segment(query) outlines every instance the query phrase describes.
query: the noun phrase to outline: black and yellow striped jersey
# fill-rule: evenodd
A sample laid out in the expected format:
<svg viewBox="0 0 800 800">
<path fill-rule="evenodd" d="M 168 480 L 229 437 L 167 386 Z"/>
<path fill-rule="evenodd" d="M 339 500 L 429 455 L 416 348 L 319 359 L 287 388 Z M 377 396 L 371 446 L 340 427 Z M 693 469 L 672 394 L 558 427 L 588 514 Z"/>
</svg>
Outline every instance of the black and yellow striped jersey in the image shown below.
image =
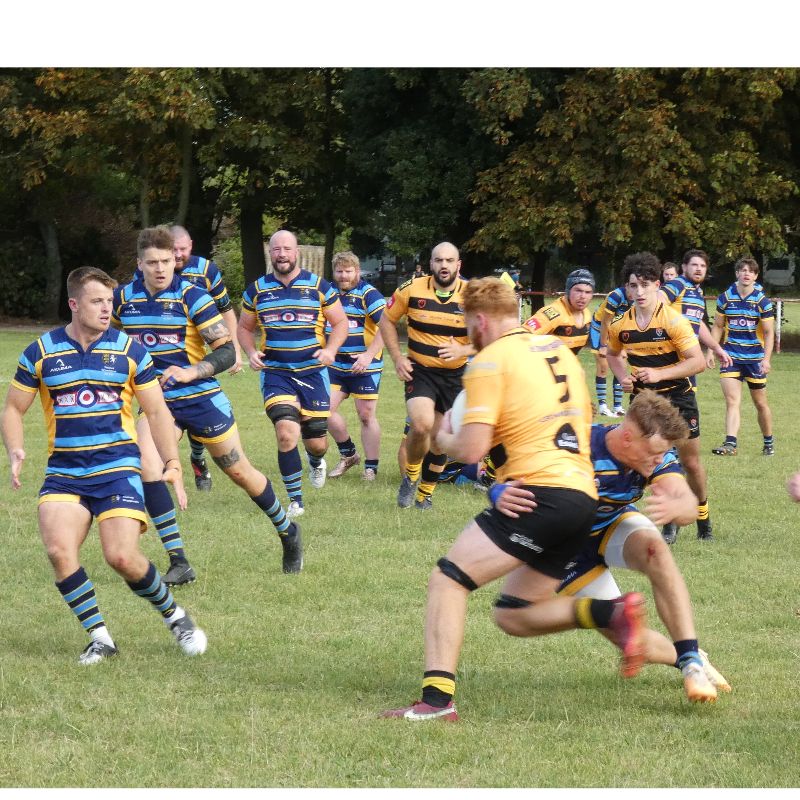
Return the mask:
<svg viewBox="0 0 800 800">
<path fill-rule="evenodd" d="M 632 307 L 614 319 L 609 326 L 608 339 L 609 350 L 615 352 L 625 351 L 631 367 L 667 368 L 681 361 L 688 350 L 698 346 L 698 341 L 687 319 L 663 302 L 659 302 L 647 326 L 641 330 L 636 319 L 636 306 Z M 659 381 L 645 386 L 636 382 L 635 388 L 650 388 L 659 392 L 690 391 L 691 383 L 687 377 Z"/>
<path fill-rule="evenodd" d="M 566 297 L 561 297 L 553 303 L 540 309 L 523 324 L 536 334 L 549 334 L 558 338 L 577 355 L 581 349 L 587 342 L 592 315 L 591 311 L 587 307 L 580 312 L 581 323 L 576 325 L 575 318 L 576 311 L 569 306 Z"/>
<path fill-rule="evenodd" d="M 463 309 L 463 292 L 467 282 L 459 277 L 454 281 L 452 294 L 444 300 L 437 296 L 433 279 L 430 275 L 411 279 L 399 286 L 388 302 L 385 313 L 391 322 L 397 323 L 405 314 L 408 326 L 408 358 L 422 366 L 444 369 L 459 369 L 467 362 L 466 357 L 446 361 L 439 357 L 439 348 L 449 343 L 451 336 L 458 344 L 469 345 Z"/>
</svg>

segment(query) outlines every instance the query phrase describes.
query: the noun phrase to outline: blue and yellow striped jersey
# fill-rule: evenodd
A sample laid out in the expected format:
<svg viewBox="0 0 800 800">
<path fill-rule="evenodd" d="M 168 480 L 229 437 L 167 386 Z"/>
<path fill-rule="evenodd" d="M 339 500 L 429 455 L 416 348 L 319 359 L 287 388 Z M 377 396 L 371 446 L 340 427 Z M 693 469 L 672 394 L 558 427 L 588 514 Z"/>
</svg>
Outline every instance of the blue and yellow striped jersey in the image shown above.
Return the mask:
<svg viewBox="0 0 800 800">
<path fill-rule="evenodd" d="M 220 313 L 224 312 L 233 307 L 220 271 L 217 265 L 212 261 L 203 257 L 192 255 L 188 260 L 186 265 L 177 273 L 182 278 L 206 291 L 212 298 Z"/>
<path fill-rule="evenodd" d="M 348 319 L 348 337 L 337 353 L 333 368 L 346 372 L 351 370 L 355 358 L 366 350 L 374 340 L 380 319 L 386 306 L 386 300 L 376 288 L 362 279 L 355 287 L 345 292 L 339 292 L 339 297 Z M 366 373 L 380 372 L 383 368 L 382 349 L 374 357 Z M 330 325 L 326 324 L 325 332 L 327 337 L 331 331 Z"/>
<path fill-rule="evenodd" d="M 170 286 L 151 297 L 139 272 L 133 282 L 115 289 L 113 318 L 115 325 L 122 327 L 129 336 L 143 345 L 152 357 L 157 374 L 161 374 L 169 366 L 187 367 L 199 362 L 205 354 L 205 343 L 198 331 L 223 321 L 211 296 L 202 289 L 175 275 Z M 201 396 L 217 394 L 222 390 L 215 378 L 211 377 L 175 385 L 163 392 L 168 404 L 191 402 Z"/>
<path fill-rule="evenodd" d="M 334 287 L 326 280 L 305 270 L 301 271 L 286 287 L 271 273 L 261 277 L 244 291 L 241 314 L 255 316 L 261 335 L 261 347 L 266 357 L 263 362 L 266 368 L 303 374 L 320 371 L 325 368 L 312 354 L 324 345 L 325 319 L 323 310 L 339 302 L 339 296 Z"/>
<path fill-rule="evenodd" d="M 661 287 L 671 306 L 678 311 L 689 321 L 695 335 L 699 337 L 699 330 L 706 313 L 705 298 L 701 287 L 693 283 L 683 276 L 679 276 Z"/>
<path fill-rule="evenodd" d="M 751 363 L 763 360 L 765 356 L 761 320 L 775 318 L 775 310 L 771 301 L 760 288 L 756 288 L 745 298 L 741 298 L 735 282 L 725 292 L 718 296 L 716 305 L 717 313 L 724 316 L 724 333 L 721 345 L 734 361 Z"/>
<path fill-rule="evenodd" d="M 67 335 L 65 327 L 46 333 L 26 348 L 20 357 L 12 386 L 26 392 L 39 393 L 47 425 L 49 458 L 46 470 L 46 477 L 57 477 L 76 486 L 93 486 L 117 479 L 140 474 L 140 457 L 131 402 L 135 390 L 156 385 L 158 380 L 148 351 L 123 332 L 111 328 L 86 351 Z"/>
<path fill-rule="evenodd" d="M 603 316 L 606 315 L 613 318 L 631 307 L 625 291 L 623 287 L 618 287 L 613 290 L 607 295 L 594 312 L 593 321 L 598 323 L 602 322 Z"/>
<path fill-rule="evenodd" d="M 666 474 L 684 474 L 673 449 L 668 451 L 662 461 L 650 476 L 646 477 L 616 461 L 607 448 L 606 439 L 607 433 L 617 427 L 594 424 L 591 431 L 590 448 L 599 498 L 596 517 L 592 529 L 593 534 L 603 531 L 624 511 L 627 505 L 635 503 L 643 496 L 645 488 Z"/>
</svg>

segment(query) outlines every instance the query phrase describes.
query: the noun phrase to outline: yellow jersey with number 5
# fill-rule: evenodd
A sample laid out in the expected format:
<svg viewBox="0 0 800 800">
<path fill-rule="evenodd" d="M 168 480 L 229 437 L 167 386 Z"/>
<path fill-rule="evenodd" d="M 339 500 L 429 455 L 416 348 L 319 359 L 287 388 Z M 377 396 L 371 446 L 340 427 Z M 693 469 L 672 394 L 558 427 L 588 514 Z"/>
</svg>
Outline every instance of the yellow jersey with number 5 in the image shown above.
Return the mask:
<svg viewBox="0 0 800 800">
<path fill-rule="evenodd" d="M 496 468 L 498 481 L 521 480 L 524 484 L 575 489 L 597 499 L 590 449 L 592 408 L 583 370 L 577 358 L 561 340 L 549 335 L 536 335 L 521 327 L 511 330 L 483 349 L 470 362 L 463 377 L 467 400 L 462 424 L 481 423 L 493 426 L 491 457 Z"/>
</svg>

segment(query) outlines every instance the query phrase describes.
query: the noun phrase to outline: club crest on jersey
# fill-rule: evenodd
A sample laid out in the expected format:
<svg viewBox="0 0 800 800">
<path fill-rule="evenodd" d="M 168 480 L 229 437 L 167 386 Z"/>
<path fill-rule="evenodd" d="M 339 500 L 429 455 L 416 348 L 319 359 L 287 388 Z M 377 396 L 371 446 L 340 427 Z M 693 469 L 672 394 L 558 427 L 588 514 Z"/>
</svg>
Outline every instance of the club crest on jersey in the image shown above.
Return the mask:
<svg viewBox="0 0 800 800">
<path fill-rule="evenodd" d="M 655 332 L 657 337 L 661 338 L 664 334 L 664 330 L 661 328 L 656 328 Z"/>
<path fill-rule="evenodd" d="M 420 309 L 425 308 L 426 304 L 426 300 L 424 299 L 418 299 L 417 304 Z"/>
<path fill-rule="evenodd" d="M 559 312 L 552 308 L 546 308 L 543 312 L 547 319 L 551 321 L 555 319 L 559 316 Z"/>
<path fill-rule="evenodd" d="M 628 331 L 623 331 L 625 332 L 622 332 L 620 337 L 623 342 L 628 342 L 630 338 L 630 335 Z"/>
</svg>

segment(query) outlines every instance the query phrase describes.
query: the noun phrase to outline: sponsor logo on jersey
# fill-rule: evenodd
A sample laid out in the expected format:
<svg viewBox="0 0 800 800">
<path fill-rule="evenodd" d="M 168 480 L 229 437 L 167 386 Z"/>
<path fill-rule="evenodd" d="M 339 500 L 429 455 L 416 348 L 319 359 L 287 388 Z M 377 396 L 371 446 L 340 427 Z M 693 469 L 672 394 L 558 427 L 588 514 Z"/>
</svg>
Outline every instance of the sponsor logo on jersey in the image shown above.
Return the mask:
<svg viewBox="0 0 800 800">
<path fill-rule="evenodd" d="M 315 322 L 315 315 L 307 313 L 297 313 L 297 320 L 303 322 Z"/>
<path fill-rule="evenodd" d="M 579 453 L 579 444 L 577 435 L 573 427 L 568 423 L 560 428 L 556 434 L 554 441 L 555 445 L 558 449 L 566 450 L 573 453 Z"/>
<path fill-rule="evenodd" d="M 66 363 L 60 358 L 58 358 L 55 363 L 57 363 L 55 367 L 50 368 L 49 373 L 54 373 L 71 370 L 72 369 L 72 365 Z"/>
<path fill-rule="evenodd" d="M 555 319 L 559 316 L 559 312 L 555 309 L 551 308 L 545 308 L 543 311 L 544 316 L 551 321 Z"/>
</svg>

